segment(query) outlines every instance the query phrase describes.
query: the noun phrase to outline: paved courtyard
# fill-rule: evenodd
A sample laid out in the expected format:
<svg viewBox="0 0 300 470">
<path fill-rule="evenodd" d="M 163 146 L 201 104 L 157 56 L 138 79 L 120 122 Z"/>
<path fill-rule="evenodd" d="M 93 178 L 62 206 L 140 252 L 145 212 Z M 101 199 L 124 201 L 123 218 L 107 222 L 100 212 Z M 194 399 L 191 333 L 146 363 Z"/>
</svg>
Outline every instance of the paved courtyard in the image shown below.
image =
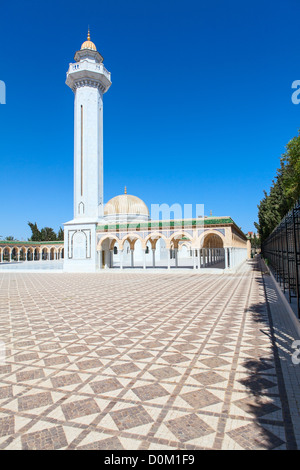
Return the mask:
<svg viewBox="0 0 300 470">
<path fill-rule="evenodd" d="M 257 262 L 247 262 L 236 274 L 223 275 L 191 273 L 159 273 L 111 272 L 95 274 L 25 273 L 0 272 L 0 340 L 5 343 L 5 358 L 0 365 L 0 449 L 213 449 L 293 449 L 300 445 L 299 403 L 300 367 L 291 362 L 292 343 L 297 336 L 269 276 L 262 275 Z"/>
</svg>

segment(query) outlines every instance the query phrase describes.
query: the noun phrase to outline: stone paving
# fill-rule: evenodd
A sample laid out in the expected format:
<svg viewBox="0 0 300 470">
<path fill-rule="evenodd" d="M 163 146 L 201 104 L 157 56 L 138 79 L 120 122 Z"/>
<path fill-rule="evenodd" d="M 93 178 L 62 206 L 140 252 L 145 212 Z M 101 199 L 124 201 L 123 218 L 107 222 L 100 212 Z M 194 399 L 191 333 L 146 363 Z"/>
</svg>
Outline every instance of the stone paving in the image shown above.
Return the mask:
<svg viewBox="0 0 300 470">
<path fill-rule="evenodd" d="M 298 447 L 300 429 L 297 391 L 300 366 L 291 365 L 289 349 L 294 338 L 290 324 L 271 318 L 278 305 L 270 295 L 272 289 L 254 261 L 246 264 L 235 274 L 222 275 L 191 273 L 176 274 L 160 273 L 111 272 L 96 274 L 0 273 L 0 341 L 4 341 L 6 354 L 0 365 L 0 449 L 164 449 L 290 449 Z M 280 334 L 280 350 L 286 351 L 283 359 L 279 350 L 278 334 Z M 278 315 L 286 314 L 282 308 Z"/>
</svg>

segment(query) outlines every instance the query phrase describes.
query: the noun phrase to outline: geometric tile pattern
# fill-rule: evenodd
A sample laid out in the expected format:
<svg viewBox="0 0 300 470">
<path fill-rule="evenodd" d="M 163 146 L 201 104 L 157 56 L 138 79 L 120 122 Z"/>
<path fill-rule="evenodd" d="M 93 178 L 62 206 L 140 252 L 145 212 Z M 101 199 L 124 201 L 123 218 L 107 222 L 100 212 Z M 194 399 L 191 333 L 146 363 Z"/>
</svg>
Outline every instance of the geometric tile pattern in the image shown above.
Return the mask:
<svg viewBox="0 0 300 470">
<path fill-rule="evenodd" d="M 0 363 L 0 449 L 92 449 L 96 450 L 141 449 L 280 449 L 291 447 L 292 434 L 299 434 L 286 421 L 288 402 L 284 394 L 283 379 L 274 350 L 274 340 L 261 272 L 256 268 L 255 261 L 249 261 L 235 274 L 223 275 L 192 273 L 139 273 L 128 270 L 95 274 L 0 273 L 0 342 L 5 343 L 5 363 Z M 284 350 L 285 335 L 282 335 L 280 343 Z"/>
</svg>

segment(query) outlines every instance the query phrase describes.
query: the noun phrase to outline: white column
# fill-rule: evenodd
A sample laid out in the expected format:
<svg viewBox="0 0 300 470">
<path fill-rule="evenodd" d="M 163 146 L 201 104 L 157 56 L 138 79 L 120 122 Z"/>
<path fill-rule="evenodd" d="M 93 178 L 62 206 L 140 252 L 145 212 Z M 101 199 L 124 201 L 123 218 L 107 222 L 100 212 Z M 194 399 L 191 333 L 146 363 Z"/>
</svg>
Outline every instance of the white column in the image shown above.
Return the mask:
<svg viewBox="0 0 300 470">
<path fill-rule="evenodd" d="M 175 267 L 178 268 L 178 248 L 176 248 L 174 249 L 175 255 Z"/>
<path fill-rule="evenodd" d="M 225 248 L 225 269 L 228 269 L 229 266 L 228 261 L 228 248 Z"/>
<path fill-rule="evenodd" d="M 110 268 L 113 268 L 113 257 L 114 251 L 112 248 L 110 251 L 110 261 L 109 265 L 110 263 Z"/>
<path fill-rule="evenodd" d="M 97 262 L 99 269 L 102 269 L 102 250 L 97 250 Z"/>
<path fill-rule="evenodd" d="M 120 269 L 123 269 L 123 250 L 119 250 L 120 265 Z"/>
<path fill-rule="evenodd" d="M 170 268 L 170 256 L 171 250 L 169 249 L 166 251 L 168 252 L 167 261 L 167 266 L 169 270 Z"/>
<path fill-rule="evenodd" d="M 146 250 L 143 250 L 143 269 L 146 269 Z"/>
<path fill-rule="evenodd" d="M 201 267 L 201 249 L 198 249 L 198 268 L 200 271 Z"/>
<path fill-rule="evenodd" d="M 152 248 L 152 262 L 153 268 L 157 267 L 155 265 L 155 253 L 156 249 L 154 248 Z"/>
<path fill-rule="evenodd" d="M 134 265 L 134 250 L 132 249 L 130 250 L 131 258 L 131 266 L 133 269 Z"/>
<path fill-rule="evenodd" d="M 196 255 L 195 251 L 197 250 L 193 249 L 192 248 L 193 263 L 193 269 L 196 269 Z"/>
</svg>

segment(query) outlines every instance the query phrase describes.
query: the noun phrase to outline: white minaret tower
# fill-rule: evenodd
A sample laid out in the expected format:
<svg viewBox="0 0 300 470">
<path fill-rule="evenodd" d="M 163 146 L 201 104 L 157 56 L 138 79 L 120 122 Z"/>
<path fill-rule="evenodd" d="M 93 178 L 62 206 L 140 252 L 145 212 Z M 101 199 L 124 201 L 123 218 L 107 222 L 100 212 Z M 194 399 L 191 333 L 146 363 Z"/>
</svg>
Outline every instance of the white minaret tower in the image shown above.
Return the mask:
<svg viewBox="0 0 300 470">
<path fill-rule="evenodd" d="M 96 249 L 96 224 L 103 215 L 103 95 L 109 88 L 111 84 L 111 75 L 103 65 L 103 58 L 97 50 L 95 45 L 90 39 L 90 30 L 87 39 L 76 53 L 74 58 L 76 63 L 71 63 L 68 70 L 66 83 L 73 91 L 75 95 L 74 114 L 74 219 L 65 224 L 65 257 L 64 268 L 68 271 L 93 271 L 97 268 Z"/>
</svg>

